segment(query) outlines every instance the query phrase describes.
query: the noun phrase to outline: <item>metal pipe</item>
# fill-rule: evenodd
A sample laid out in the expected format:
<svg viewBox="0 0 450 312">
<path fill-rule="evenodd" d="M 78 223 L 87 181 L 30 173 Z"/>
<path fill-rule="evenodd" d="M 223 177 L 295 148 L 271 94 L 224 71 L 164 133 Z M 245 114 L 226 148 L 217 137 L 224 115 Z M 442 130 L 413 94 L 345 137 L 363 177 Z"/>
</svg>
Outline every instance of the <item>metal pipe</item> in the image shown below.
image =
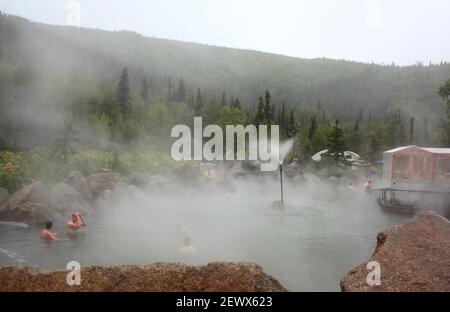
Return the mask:
<svg viewBox="0 0 450 312">
<path fill-rule="evenodd" d="M 282 165 L 281 162 L 279 168 L 280 172 L 280 178 L 281 194 L 281 203 L 285 204 L 284 203 L 283 188 L 283 178 Z"/>
</svg>

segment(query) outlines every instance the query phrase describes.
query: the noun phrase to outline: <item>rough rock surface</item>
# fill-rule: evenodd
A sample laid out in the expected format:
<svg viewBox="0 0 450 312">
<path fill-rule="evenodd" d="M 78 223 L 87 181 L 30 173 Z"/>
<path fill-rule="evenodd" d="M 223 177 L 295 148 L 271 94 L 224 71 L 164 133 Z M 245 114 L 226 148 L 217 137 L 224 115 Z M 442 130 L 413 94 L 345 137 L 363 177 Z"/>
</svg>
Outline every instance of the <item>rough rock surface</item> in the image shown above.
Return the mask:
<svg viewBox="0 0 450 312">
<path fill-rule="evenodd" d="M 49 204 L 51 211 L 57 213 L 62 216 L 69 216 L 75 212 L 79 212 L 85 214 L 90 212 L 91 208 L 79 193 L 79 192 L 69 185 L 63 183 L 59 183 L 53 187 L 50 193 L 50 204 Z"/>
<path fill-rule="evenodd" d="M 0 187 L 0 212 L 6 210 L 8 208 L 8 204 L 9 194 L 7 190 L 3 188 Z"/>
<path fill-rule="evenodd" d="M 136 172 L 132 172 L 128 180 L 129 184 L 130 184 L 134 185 L 143 189 L 145 188 L 150 179 L 148 176 L 142 173 Z"/>
<path fill-rule="evenodd" d="M 91 175 L 86 178 L 87 181 L 92 194 L 96 198 L 101 195 L 104 190 L 108 190 L 113 191 L 118 182 L 119 182 L 120 176 L 118 173 L 110 172 L 102 172 Z"/>
<path fill-rule="evenodd" d="M 50 220 L 54 220 L 54 216 L 49 209 L 49 194 L 47 186 L 43 182 L 37 181 L 21 189 L 9 197 L 8 209 L 0 213 L 0 218 L 12 221 L 18 221 L 32 224 L 41 223 Z"/>
<path fill-rule="evenodd" d="M 93 200 L 93 196 L 88 183 L 86 179 L 80 172 L 75 170 L 76 171 L 71 171 L 67 177 L 64 181 L 65 184 L 69 185 L 73 188 L 78 191 L 81 196 L 87 201 L 89 202 Z"/>
<path fill-rule="evenodd" d="M 367 262 L 360 265 L 347 274 L 341 281 L 341 291 L 450 291 L 450 222 L 446 219 L 431 212 L 426 212 L 402 224 L 396 225 L 378 234 L 377 239 L 377 246 L 372 256 L 372 260 L 379 262 L 381 271 L 381 286 L 369 286 L 365 279 L 370 270 L 366 268 Z"/>
<path fill-rule="evenodd" d="M 161 263 L 156 263 L 149 265 L 123 265 L 107 267 L 87 267 L 81 269 L 81 286 L 68 286 L 66 282 L 67 271 L 42 272 L 31 268 L 7 267 L 0 267 L 0 291 L 129 291 L 259 291 L 287 291 L 280 283 L 270 276 L 264 273 L 260 266 L 249 262 L 216 262 L 203 266 L 190 266 L 181 264 Z"/>
<path fill-rule="evenodd" d="M 142 189 L 135 185 L 126 183 L 122 181 L 120 181 L 116 186 L 113 192 L 112 193 L 112 197 L 117 200 L 122 199 L 139 198 L 139 196 L 144 196 L 144 193 Z"/>
<path fill-rule="evenodd" d="M 186 185 L 194 185 L 198 184 L 202 176 L 199 168 L 194 167 L 189 165 L 186 165 L 176 168 L 172 171 L 172 174 L 177 182 Z"/>
</svg>

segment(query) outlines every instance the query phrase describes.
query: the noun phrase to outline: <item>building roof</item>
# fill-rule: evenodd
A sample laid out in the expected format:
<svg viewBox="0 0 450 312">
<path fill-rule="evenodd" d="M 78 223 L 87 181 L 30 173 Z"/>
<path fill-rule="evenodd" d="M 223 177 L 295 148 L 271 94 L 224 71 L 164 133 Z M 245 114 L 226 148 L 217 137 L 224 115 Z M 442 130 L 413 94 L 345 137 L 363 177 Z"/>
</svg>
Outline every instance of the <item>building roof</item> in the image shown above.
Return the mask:
<svg viewBox="0 0 450 312">
<path fill-rule="evenodd" d="M 420 147 L 413 145 L 409 145 L 411 146 L 403 146 L 392 149 L 384 152 L 385 153 L 394 153 L 407 149 L 412 148 L 416 148 L 435 154 L 450 154 L 450 148 L 434 148 Z"/>
<path fill-rule="evenodd" d="M 421 148 L 432 153 L 437 154 L 450 154 L 450 148 Z"/>
</svg>

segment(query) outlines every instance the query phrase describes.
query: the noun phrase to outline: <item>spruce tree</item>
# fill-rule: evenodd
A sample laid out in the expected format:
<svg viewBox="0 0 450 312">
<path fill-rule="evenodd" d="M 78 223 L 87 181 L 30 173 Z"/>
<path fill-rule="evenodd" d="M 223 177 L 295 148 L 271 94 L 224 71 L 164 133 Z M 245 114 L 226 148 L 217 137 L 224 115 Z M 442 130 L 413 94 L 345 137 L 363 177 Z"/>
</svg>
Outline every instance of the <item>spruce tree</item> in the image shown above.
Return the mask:
<svg viewBox="0 0 450 312">
<path fill-rule="evenodd" d="M 117 91 L 117 97 L 121 112 L 124 120 L 127 121 L 129 117 L 131 109 L 130 97 L 130 93 L 129 78 L 127 68 L 124 68 L 121 74 L 119 84 L 118 82 Z"/>
<path fill-rule="evenodd" d="M 311 119 L 311 123 L 308 134 L 308 138 L 311 140 L 316 132 L 317 128 L 317 122 L 315 117 L 313 116 Z"/>
<path fill-rule="evenodd" d="M 257 126 L 258 126 L 264 123 L 264 103 L 262 97 L 259 97 L 258 107 L 257 108 L 257 112 L 255 118 L 254 124 Z"/>
<path fill-rule="evenodd" d="M 233 103 L 232 107 L 234 108 L 238 108 L 241 109 L 241 105 L 239 99 L 236 98 Z"/>
<path fill-rule="evenodd" d="M 339 122 L 340 121 L 336 120 L 335 124 L 332 129 L 332 130 L 329 135 L 328 140 L 328 151 L 333 158 L 335 162 L 337 168 L 339 165 L 339 160 L 345 160 L 344 153 L 346 146 L 345 138 L 343 129 L 339 127 Z"/>
<path fill-rule="evenodd" d="M 68 162 L 69 155 L 75 152 L 73 147 L 73 143 L 78 142 L 77 136 L 78 132 L 73 129 L 73 125 L 71 121 L 64 121 L 64 128 L 60 136 L 56 141 L 54 147 L 55 145 L 55 150 L 53 154 L 56 158 L 61 159 L 63 163 L 67 164 Z"/>
<path fill-rule="evenodd" d="M 399 133 L 398 142 L 400 146 L 404 146 L 406 141 L 406 136 L 403 122 L 401 122 L 399 130 Z"/>
<path fill-rule="evenodd" d="M 202 114 L 203 104 L 203 100 L 200 88 L 198 88 L 196 97 L 195 102 L 194 110 L 195 116 L 201 116 Z"/>
<path fill-rule="evenodd" d="M 352 151 L 359 154 L 361 150 L 362 141 L 362 137 L 360 129 L 359 124 L 358 122 L 355 122 L 353 130 L 353 132 L 350 136 L 350 140 L 349 144 Z"/>
<path fill-rule="evenodd" d="M 176 93 L 176 100 L 180 102 L 184 102 L 186 99 L 186 89 L 185 84 L 183 79 L 181 78 L 178 83 L 178 85 Z"/>
<path fill-rule="evenodd" d="M 438 93 L 444 101 L 444 103 L 446 106 L 446 115 L 442 120 L 441 131 L 442 129 L 441 138 L 441 142 L 444 146 L 445 147 L 450 147 L 450 98 L 449 100 L 450 94 L 450 79 L 448 79 L 444 85 L 439 88 Z"/>
<path fill-rule="evenodd" d="M 379 138 L 377 134 L 372 132 L 369 136 L 368 149 L 368 153 L 367 158 L 369 162 L 373 162 L 379 159 L 381 151 L 381 146 Z"/>
<path fill-rule="evenodd" d="M 295 116 L 294 111 L 291 110 L 288 115 L 288 118 L 286 124 L 286 133 L 289 138 L 295 137 L 297 133 L 298 129 L 298 125 Z"/>
<path fill-rule="evenodd" d="M 415 121 L 414 117 L 411 117 L 410 120 L 410 133 L 409 137 L 410 145 L 413 145 L 414 143 L 414 121 Z"/>
<path fill-rule="evenodd" d="M 268 126 L 272 124 L 273 122 L 273 116 L 271 104 L 270 102 L 271 98 L 269 91 L 266 91 L 265 95 L 264 112 L 264 121 Z"/>
<path fill-rule="evenodd" d="M 173 95 L 172 86 L 172 81 L 171 77 L 168 78 L 167 93 L 167 102 L 173 101 L 172 100 Z"/>
<path fill-rule="evenodd" d="M 223 107 L 227 105 L 227 103 L 226 94 L 224 93 L 222 94 L 221 105 Z"/>
<path fill-rule="evenodd" d="M 148 102 L 149 94 L 149 87 L 147 83 L 147 82 L 145 75 L 142 82 L 142 86 L 141 97 L 145 104 L 149 103 Z"/>
</svg>

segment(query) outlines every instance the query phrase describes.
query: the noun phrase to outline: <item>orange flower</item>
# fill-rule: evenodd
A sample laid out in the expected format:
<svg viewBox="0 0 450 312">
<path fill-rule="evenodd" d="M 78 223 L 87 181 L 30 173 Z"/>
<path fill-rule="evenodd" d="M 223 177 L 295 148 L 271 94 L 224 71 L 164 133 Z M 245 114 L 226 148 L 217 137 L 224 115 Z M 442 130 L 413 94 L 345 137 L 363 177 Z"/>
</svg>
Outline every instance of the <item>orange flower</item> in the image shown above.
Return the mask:
<svg viewBox="0 0 450 312">
<path fill-rule="evenodd" d="M 11 170 L 13 168 L 13 164 L 10 162 L 6 164 L 6 169 Z"/>
</svg>

